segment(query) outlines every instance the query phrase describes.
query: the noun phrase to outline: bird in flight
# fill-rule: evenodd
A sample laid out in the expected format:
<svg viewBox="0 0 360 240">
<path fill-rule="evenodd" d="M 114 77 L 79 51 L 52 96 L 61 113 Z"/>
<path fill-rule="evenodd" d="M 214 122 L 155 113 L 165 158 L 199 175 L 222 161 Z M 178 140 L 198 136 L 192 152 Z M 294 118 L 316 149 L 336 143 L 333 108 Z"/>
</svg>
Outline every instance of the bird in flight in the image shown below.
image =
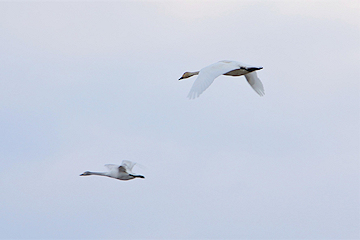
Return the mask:
<svg viewBox="0 0 360 240">
<path fill-rule="evenodd" d="M 86 176 L 95 175 L 104 176 L 117 179 L 120 180 L 130 180 L 136 178 L 145 178 L 145 177 L 141 175 L 137 175 L 132 172 L 132 169 L 136 163 L 127 160 L 123 160 L 121 165 L 109 164 L 104 165 L 110 170 L 107 172 L 94 172 L 86 171 L 83 173 L 79 175 L 82 176 Z"/>
<path fill-rule="evenodd" d="M 255 71 L 262 69 L 264 67 L 250 65 L 234 61 L 223 60 L 215 63 L 203 68 L 199 71 L 193 72 L 185 72 L 179 80 L 185 79 L 195 75 L 198 75 L 188 95 L 188 98 L 193 99 L 200 96 L 213 82 L 215 79 L 221 75 L 238 76 L 244 75 L 251 87 L 261 96 L 265 94 L 263 86 Z"/>
</svg>

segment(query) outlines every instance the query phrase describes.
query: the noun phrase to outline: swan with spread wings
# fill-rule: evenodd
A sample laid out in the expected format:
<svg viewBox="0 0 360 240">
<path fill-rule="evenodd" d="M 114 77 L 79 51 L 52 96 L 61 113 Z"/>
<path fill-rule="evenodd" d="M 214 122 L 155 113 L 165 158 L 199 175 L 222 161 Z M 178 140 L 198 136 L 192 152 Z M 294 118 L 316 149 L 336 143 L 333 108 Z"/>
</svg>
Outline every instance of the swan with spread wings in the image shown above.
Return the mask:
<svg viewBox="0 0 360 240">
<path fill-rule="evenodd" d="M 132 169 L 136 163 L 127 160 L 123 160 L 121 165 L 109 164 L 104 165 L 110 170 L 107 172 L 94 172 L 86 171 L 79 176 L 84 176 L 95 175 L 104 176 L 114 178 L 120 180 L 130 180 L 136 178 L 145 178 L 145 177 L 141 175 L 137 175 L 132 172 Z"/>
<path fill-rule="evenodd" d="M 265 95 L 263 84 L 257 76 L 256 71 L 261 69 L 264 67 L 250 65 L 234 61 L 223 60 L 203 68 L 199 71 L 191 72 L 185 72 L 179 80 L 185 79 L 195 75 L 198 75 L 188 95 L 188 98 L 193 99 L 200 96 L 213 82 L 215 79 L 221 75 L 238 76 L 244 75 L 246 79 L 252 88 L 261 96 Z"/>
</svg>

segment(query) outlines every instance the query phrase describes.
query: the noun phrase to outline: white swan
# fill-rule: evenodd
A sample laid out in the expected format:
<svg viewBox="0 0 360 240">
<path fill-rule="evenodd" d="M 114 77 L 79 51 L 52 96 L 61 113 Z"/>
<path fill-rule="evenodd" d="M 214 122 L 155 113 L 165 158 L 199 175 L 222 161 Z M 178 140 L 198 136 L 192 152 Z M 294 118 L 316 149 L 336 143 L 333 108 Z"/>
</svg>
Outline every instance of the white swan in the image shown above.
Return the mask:
<svg viewBox="0 0 360 240">
<path fill-rule="evenodd" d="M 140 175 L 135 175 L 132 171 L 132 169 L 136 163 L 127 160 L 123 160 L 121 165 L 109 164 L 104 165 L 110 170 L 107 172 L 94 172 L 86 171 L 79 176 L 83 176 L 96 175 L 102 176 L 105 176 L 118 179 L 121 180 L 130 180 L 136 178 L 145 178 L 144 176 Z"/>
<path fill-rule="evenodd" d="M 214 79 L 221 75 L 239 76 L 244 75 L 248 82 L 255 91 L 261 96 L 265 94 L 263 86 L 255 71 L 264 68 L 259 66 L 253 66 L 234 61 L 223 60 L 203 68 L 199 71 L 193 72 L 185 72 L 179 80 L 183 79 L 188 78 L 194 75 L 198 75 L 188 95 L 188 98 L 193 99 L 200 96 L 212 83 Z"/>
</svg>

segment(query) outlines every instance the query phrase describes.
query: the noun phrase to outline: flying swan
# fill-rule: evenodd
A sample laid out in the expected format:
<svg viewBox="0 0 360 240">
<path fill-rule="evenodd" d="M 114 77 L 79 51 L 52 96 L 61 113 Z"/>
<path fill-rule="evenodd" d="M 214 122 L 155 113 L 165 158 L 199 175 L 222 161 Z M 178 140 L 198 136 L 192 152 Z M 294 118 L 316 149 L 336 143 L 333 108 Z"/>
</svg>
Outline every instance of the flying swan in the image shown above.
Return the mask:
<svg viewBox="0 0 360 240">
<path fill-rule="evenodd" d="M 193 99 L 200 96 L 213 82 L 215 79 L 221 75 L 238 76 L 244 75 L 248 82 L 255 91 L 261 96 L 265 94 L 263 86 L 255 71 L 264 68 L 259 66 L 253 66 L 238 62 L 234 61 L 223 60 L 203 68 L 199 71 L 193 72 L 185 72 L 179 80 L 185 79 L 195 75 L 198 75 L 188 95 L 188 98 Z"/>
<path fill-rule="evenodd" d="M 130 180 L 136 178 L 145 178 L 144 176 L 140 175 L 135 175 L 132 171 L 132 169 L 136 163 L 127 160 L 123 160 L 121 165 L 109 164 L 104 165 L 110 170 L 107 172 L 94 172 L 86 171 L 79 176 L 84 176 L 95 175 L 104 176 L 117 179 L 120 180 Z"/>
</svg>

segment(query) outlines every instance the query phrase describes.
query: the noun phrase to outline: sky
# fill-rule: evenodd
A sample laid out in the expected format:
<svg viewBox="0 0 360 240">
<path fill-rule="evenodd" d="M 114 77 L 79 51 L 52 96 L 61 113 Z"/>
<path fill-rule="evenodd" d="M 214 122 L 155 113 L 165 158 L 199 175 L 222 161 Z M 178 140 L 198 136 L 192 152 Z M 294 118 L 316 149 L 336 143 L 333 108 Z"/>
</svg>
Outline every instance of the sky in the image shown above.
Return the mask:
<svg viewBox="0 0 360 240">
<path fill-rule="evenodd" d="M 360 239 L 360 100 L 360 26 L 360 1 L 258 1 L 0 1 L 0 18 L 0 239 Z M 264 67 L 257 73 L 265 88 L 265 97 L 259 97 L 242 77 L 221 76 L 198 98 L 190 101 L 186 97 L 196 77 L 177 81 L 185 71 L 195 71 L 225 58 Z M 104 164 L 119 164 L 125 159 L 139 163 L 132 170 L 146 178 L 123 181 L 99 176 L 79 177 L 83 171 L 106 171 Z"/>
</svg>

